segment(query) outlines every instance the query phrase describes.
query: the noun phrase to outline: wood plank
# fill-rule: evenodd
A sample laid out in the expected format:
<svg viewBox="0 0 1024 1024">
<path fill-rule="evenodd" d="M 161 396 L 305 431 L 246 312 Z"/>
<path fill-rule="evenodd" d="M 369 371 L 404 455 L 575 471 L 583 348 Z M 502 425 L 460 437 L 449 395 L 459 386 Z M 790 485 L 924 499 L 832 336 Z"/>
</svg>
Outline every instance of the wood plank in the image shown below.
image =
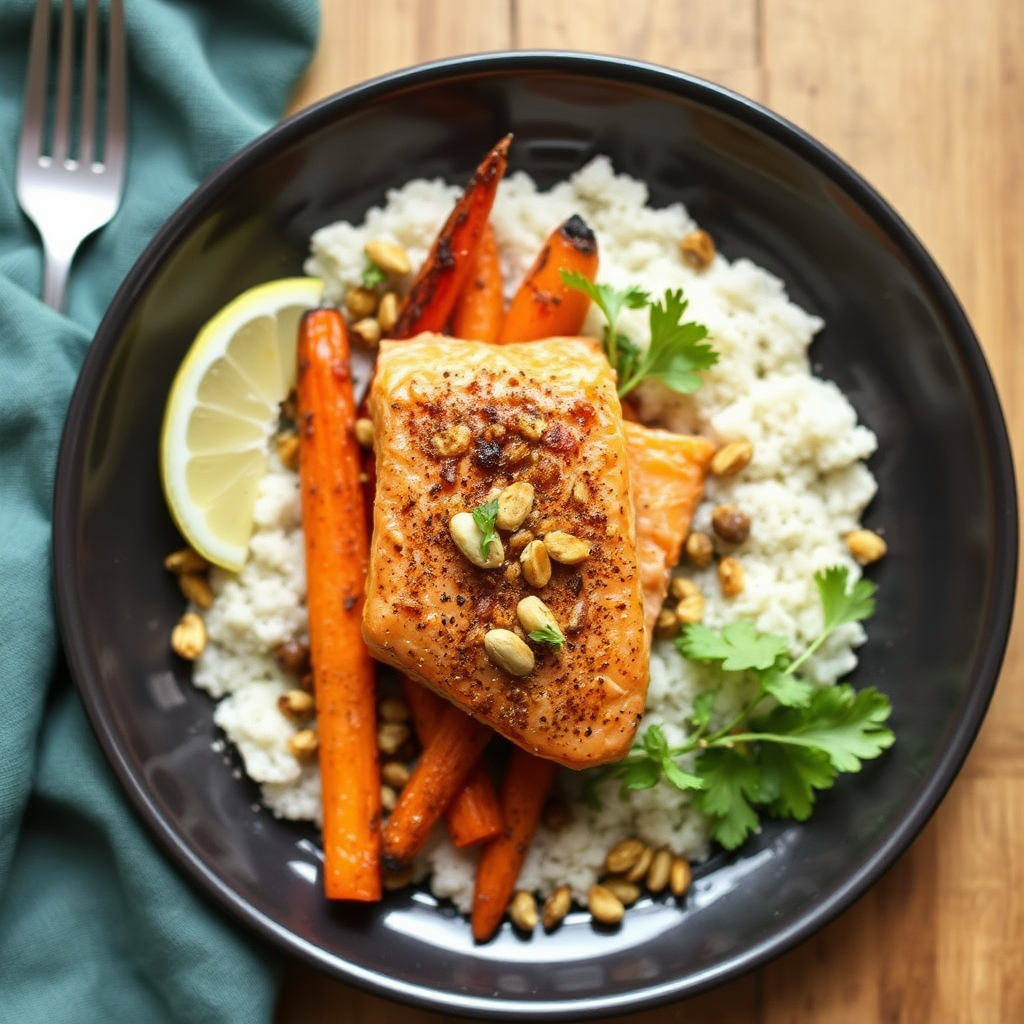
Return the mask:
<svg viewBox="0 0 1024 1024">
<path fill-rule="evenodd" d="M 758 0 L 691 0 L 685 4 L 674 0 L 640 0 L 627 6 L 605 0 L 517 0 L 514 41 L 518 48 L 564 49 L 613 54 L 660 64 L 704 78 L 756 99 L 761 93 L 762 85 L 758 51 Z"/>
<path fill-rule="evenodd" d="M 755 0 L 696 0 L 682 5 L 674 0 L 641 0 L 626 7 L 603 0 L 518 0 L 514 43 L 521 48 L 555 48 L 609 53 L 661 63 L 682 70 L 713 67 L 736 68 L 757 66 L 757 5 Z"/>
<path fill-rule="evenodd" d="M 321 5 L 322 24 L 320 44 L 312 66 L 300 85 L 290 109 L 295 111 L 334 92 L 372 77 L 418 63 L 465 54 L 510 48 L 512 32 L 512 0 L 488 0 L 487 4 L 466 0 L 373 0 L 372 4 L 349 3 L 344 0 L 329 0 Z"/>
</svg>

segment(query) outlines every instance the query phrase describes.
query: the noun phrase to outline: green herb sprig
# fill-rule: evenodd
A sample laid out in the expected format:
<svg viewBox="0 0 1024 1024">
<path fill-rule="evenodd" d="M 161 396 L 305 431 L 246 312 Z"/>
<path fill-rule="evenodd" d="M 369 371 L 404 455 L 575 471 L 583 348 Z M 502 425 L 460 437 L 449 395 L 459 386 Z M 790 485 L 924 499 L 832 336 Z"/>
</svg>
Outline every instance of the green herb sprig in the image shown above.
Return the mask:
<svg viewBox="0 0 1024 1024">
<path fill-rule="evenodd" d="M 617 392 L 621 398 L 646 379 L 657 379 L 676 393 L 692 393 L 702 385 L 697 371 L 707 369 L 719 360 L 712 346 L 703 342 L 708 333 L 704 325 L 683 319 L 688 305 L 682 290 L 667 290 L 661 302 L 654 302 L 646 291 L 635 286 L 624 289 L 594 283 L 578 272 L 562 270 L 561 275 L 566 284 L 583 292 L 599 307 L 606 321 L 602 337 L 604 351 L 618 378 Z M 650 342 L 644 350 L 616 327 L 623 308 L 649 308 Z"/>
<path fill-rule="evenodd" d="M 816 792 L 833 786 L 838 774 L 859 772 L 864 761 L 878 757 L 895 742 L 892 730 L 885 724 L 892 708 L 887 697 L 872 687 L 857 692 L 849 683 L 818 687 L 797 676 L 797 671 L 839 626 L 869 618 L 875 610 L 875 585 L 861 578 L 850 586 L 848 570 L 834 566 L 814 576 L 825 619 L 821 632 L 796 659 L 789 659 L 790 642 L 784 637 L 761 633 L 749 623 L 737 621 L 718 631 L 696 623 L 688 626 L 676 642 L 680 651 L 690 659 L 717 665 L 723 673 L 747 673 L 758 683 L 755 695 L 729 720 L 712 730 L 716 689 L 705 690 L 697 697 L 689 720 L 690 734 L 683 744 L 671 747 L 659 725 L 649 725 L 625 760 L 594 772 L 586 784 L 587 796 L 596 801 L 596 787 L 607 778 L 619 779 L 623 792 L 652 787 L 663 778 L 681 790 L 691 791 L 694 806 L 709 818 L 711 835 L 724 847 L 731 850 L 760 829 L 760 812 L 804 821 L 812 812 Z M 692 773 L 679 766 L 679 758 L 696 753 Z"/>
<path fill-rule="evenodd" d="M 471 515 L 482 536 L 480 544 L 481 556 L 485 561 L 489 556 L 488 551 L 491 544 L 499 539 L 496 530 L 496 521 L 499 509 L 498 499 L 494 498 L 474 508 Z"/>
<path fill-rule="evenodd" d="M 372 289 L 383 283 L 387 278 L 387 274 L 383 269 L 367 256 L 365 259 L 364 266 L 361 276 L 361 280 L 364 287 Z"/>
<path fill-rule="evenodd" d="M 566 638 L 557 625 L 549 623 L 543 626 L 539 629 L 530 631 L 526 636 L 533 641 L 546 643 L 556 648 L 561 648 L 566 642 Z"/>
</svg>

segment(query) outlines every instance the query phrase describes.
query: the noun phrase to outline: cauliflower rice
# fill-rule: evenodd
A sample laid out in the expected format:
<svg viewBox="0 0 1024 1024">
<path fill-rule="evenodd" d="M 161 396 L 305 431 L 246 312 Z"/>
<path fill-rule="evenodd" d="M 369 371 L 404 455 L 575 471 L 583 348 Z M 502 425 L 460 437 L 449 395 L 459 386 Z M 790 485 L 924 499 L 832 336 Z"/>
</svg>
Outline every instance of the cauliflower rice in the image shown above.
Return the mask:
<svg viewBox="0 0 1024 1024">
<path fill-rule="evenodd" d="M 687 317 L 705 324 L 719 358 L 696 395 L 678 396 L 651 382 L 638 389 L 641 418 L 683 432 L 702 432 L 719 444 L 747 438 L 756 456 L 740 476 L 709 479 L 692 528 L 709 532 L 713 505 L 727 503 L 742 509 L 752 522 L 749 538 L 734 551 L 745 572 L 745 589 L 734 599 L 723 598 L 713 566 L 700 572 L 684 561 L 679 571 L 693 578 L 706 596 L 705 624 L 716 628 L 739 617 L 750 621 L 761 631 L 788 636 L 802 649 L 821 629 L 821 611 L 813 574 L 829 565 L 847 566 L 853 580 L 861 573 L 842 538 L 856 528 L 876 484 L 864 462 L 877 445 L 837 386 L 813 375 L 807 350 L 823 322 L 791 302 L 781 281 L 746 259 L 729 262 L 720 255 L 703 271 L 692 270 L 680 257 L 679 240 L 696 226 L 682 204 L 650 209 L 644 183 L 615 173 L 608 159 L 598 157 L 568 180 L 543 193 L 522 173 L 503 181 L 492 214 L 508 285 L 520 281 L 552 229 L 577 212 L 598 236 L 601 258 L 599 281 L 619 287 L 639 285 L 655 297 L 682 286 L 690 302 Z M 286 748 L 296 726 L 278 711 L 277 698 L 294 685 L 272 655 L 284 640 L 306 640 L 304 559 L 297 474 L 275 463 L 261 486 L 248 562 L 238 575 L 213 571 L 214 606 L 204 613 L 209 643 L 194 667 L 194 683 L 218 700 L 214 720 L 238 749 L 248 774 L 261 785 L 264 804 L 278 817 L 320 822 L 318 767 L 297 761 Z M 665 781 L 622 802 L 615 782 L 608 783 L 600 811 L 578 799 L 580 776 L 563 769 L 558 785 L 572 805 L 572 820 L 555 833 L 540 825 L 517 886 L 543 895 L 566 882 L 582 902 L 612 844 L 630 835 L 698 861 L 709 854 L 708 827 L 687 796 Z M 325 280 L 325 301 L 341 304 L 346 290 L 360 282 L 366 241 L 383 238 L 403 246 L 418 267 L 460 191 L 440 181 L 416 180 L 388 194 L 386 205 L 369 210 L 363 224 L 333 224 L 315 233 L 306 271 Z M 655 640 L 644 724 L 661 723 L 670 744 L 682 740 L 693 698 L 708 681 L 709 667 L 684 660 L 671 641 Z M 436 896 L 450 898 L 462 912 L 470 908 L 476 853 L 456 850 L 440 828 L 417 866 Z M 806 667 L 806 678 L 828 685 L 852 670 L 865 633 L 856 622 L 834 632 Z M 624 310 L 618 327 L 641 345 L 647 341 L 646 310 Z M 592 308 L 584 331 L 599 336 L 604 323 L 599 312 Z M 718 701 L 721 714 L 728 713 L 728 695 Z"/>
</svg>

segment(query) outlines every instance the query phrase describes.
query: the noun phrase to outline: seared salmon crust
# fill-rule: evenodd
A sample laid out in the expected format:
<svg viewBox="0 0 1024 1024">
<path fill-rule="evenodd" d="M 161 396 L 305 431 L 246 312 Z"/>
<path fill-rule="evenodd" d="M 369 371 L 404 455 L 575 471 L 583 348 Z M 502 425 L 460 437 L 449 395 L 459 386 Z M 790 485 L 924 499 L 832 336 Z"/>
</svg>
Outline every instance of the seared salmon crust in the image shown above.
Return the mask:
<svg viewBox="0 0 1024 1024">
<path fill-rule="evenodd" d="M 414 340 L 382 343 L 369 401 L 374 426 L 377 486 L 363 631 L 373 656 L 430 687 L 527 750 L 577 769 L 619 759 L 629 751 L 643 708 L 650 666 L 624 426 L 613 375 L 598 344 L 587 338 L 556 339 L 500 346 L 423 334 Z M 521 481 L 533 485 L 533 505 L 520 527 L 498 531 L 505 557 L 495 568 L 479 568 L 462 551 L 450 533 L 451 516 L 483 506 L 509 484 Z M 550 581 L 541 587 L 527 584 L 520 557 L 527 544 L 559 532 L 583 542 L 589 553 L 574 565 L 553 560 Z M 531 649 L 535 663 L 531 672 L 517 677 L 492 662 L 483 639 L 493 629 L 512 630 Z M 565 638 L 564 646 L 531 639 L 517 617 L 517 604 L 532 593 L 543 600 Z"/>
</svg>

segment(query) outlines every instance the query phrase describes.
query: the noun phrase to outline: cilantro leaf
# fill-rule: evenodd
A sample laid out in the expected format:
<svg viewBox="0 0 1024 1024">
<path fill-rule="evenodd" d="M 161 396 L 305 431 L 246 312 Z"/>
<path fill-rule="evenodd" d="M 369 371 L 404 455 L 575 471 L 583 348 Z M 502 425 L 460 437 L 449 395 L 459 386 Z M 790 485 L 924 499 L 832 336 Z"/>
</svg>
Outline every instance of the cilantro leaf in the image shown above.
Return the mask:
<svg viewBox="0 0 1024 1024">
<path fill-rule="evenodd" d="M 795 660 L 790 659 L 791 640 L 759 631 L 750 623 L 737 620 L 716 631 L 700 624 L 689 624 L 675 643 L 683 656 L 714 665 L 723 674 L 744 673 L 745 704 L 733 710 L 728 721 L 712 723 L 718 690 L 706 689 L 694 698 L 688 722 L 690 732 L 677 747 L 670 744 L 664 730 L 656 722 L 647 727 L 623 762 L 606 767 L 584 792 L 593 799 L 598 780 L 618 778 L 623 800 L 634 790 L 650 788 L 663 779 L 681 790 L 692 790 L 693 806 L 707 817 L 711 834 L 725 849 L 734 849 L 759 829 L 761 812 L 803 821 L 812 813 L 818 792 L 832 787 L 839 773 L 859 772 L 864 761 L 878 757 L 894 743 L 894 734 L 887 724 L 891 711 L 889 699 L 872 687 L 859 691 L 844 682 L 819 688 L 796 674 L 799 666 L 837 627 L 869 617 L 875 610 L 875 585 L 863 579 L 851 584 L 847 569 L 836 566 L 814 575 L 823 610 L 823 629 Z M 679 766 L 680 757 L 697 754 L 692 773 Z"/>
<path fill-rule="evenodd" d="M 860 579 L 849 588 L 849 570 L 842 566 L 832 566 L 815 574 L 814 581 L 818 590 L 823 612 L 824 622 L 821 632 L 795 661 L 787 668 L 792 674 L 816 651 L 832 632 L 844 624 L 864 620 L 873 615 L 876 605 L 874 596 L 877 588 L 874 583 L 866 579 Z"/>
<path fill-rule="evenodd" d="M 498 499 L 494 498 L 480 505 L 472 511 L 473 520 L 482 534 L 481 543 L 481 555 L 483 559 L 487 560 L 489 545 L 498 539 L 495 526 L 499 508 Z"/>
<path fill-rule="evenodd" d="M 764 690 L 780 704 L 788 707 L 805 708 L 809 706 L 813 698 L 814 688 L 811 684 L 787 672 L 776 669 L 771 669 L 763 673 L 761 679 Z"/>
<path fill-rule="evenodd" d="M 874 759 L 895 742 L 893 732 L 884 724 L 892 711 L 888 698 L 872 687 L 857 692 L 848 684 L 837 684 L 816 690 L 809 707 L 802 709 L 778 707 L 757 723 L 756 730 L 750 737 L 771 742 L 783 742 L 817 748 L 825 754 L 837 772 L 856 772 L 861 769 L 863 760 Z"/>
<path fill-rule="evenodd" d="M 752 805 L 766 795 L 761 775 L 755 762 L 737 751 L 726 748 L 707 750 L 697 760 L 697 770 L 704 782 L 704 788 L 696 791 L 693 798 L 694 806 L 709 817 L 712 836 L 726 849 L 735 849 L 751 834 L 760 831 L 759 816 Z"/>
<path fill-rule="evenodd" d="M 614 330 L 614 326 L 623 308 L 641 308 L 649 303 L 649 294 L 635 285 L 625 289 L 616 289 L 609 285 L 600 285 L 591 281 L 578 271 L 562 269 L 560 274 L 565 284 L 583 292 L 599 307 L 607 322 L 607 330 Z"/>
<path fill-rule="evenodd" d="M 539 642 L 546 643 L 557 648 L 561 648 L 566 642 L 566 638 L 556 624 L 548 623 L 539 629 L 531 631 L 527 634 L 529 639 Z"/>
<path fill-rule="evenodd" d="M 845 567 L 833 566 L 815 574 L 814 578 L 821 600 L 825 621 L 824 630 L 830 633 L 843 624 L 868 619 L 875 612 L 875 601 L 874 596 L 877 588 L 873 582 L 863 578 L 857 581 L 848 589 L 849 572 Z"/>
<path fill-rule="evenodd" d="M 716 697 L 716 692 L 712 690 L 706 690 L 697 695 L 693 702 L 689 721 L 692 728 L 698 732 L 703 732 L 710 724 Z"/>
<path fill-rule="evenodd" d="M 658 724 L 652 724 L 645 731 L 640 745 L 651 760 L 659 766 L 659 776 L 663 775 L 673 785 L 680 789 L 698 788 L 703 784 L 699 777 L 683 770 L 675 761 L 675 755 L 669 745 L 662 729 Z"/>
<path fill-rule="evenodd" d="M 641 738 L 640 747 L 653 757 L 659 759 L 669 751 L 669 745 L 662 729 L 658 724 L 651 724 L 644 732 Z"/>
<path fill-rule="evenodd" d="M 620 385 L 620 395 L 629 390 L 640 380 L 647 377 L 657 379 L 677 393 L 691 393 L 700 387 L 701 381 L 696 371 L 709 368 L 717 362 L 718 355 L 710 345 L 701 343 L 708 333 L 706 326 L 691 321 L 682 322 L 689 302 L 683 298 L 683 291 L 666 291 L 662 303 L 650 304 L 649 319 L 651 336 L 649 345 L 640 365 L 626 382 Z"/>
<path fill-rule="evenodd" d="M 826 754 L 819 749 L 779 744 L 765 743 L 760 748 L 759 765 L 766 788 L 777 793 L 769 804 L 769 812 L 777 816 L 794 818 L 799 821 L 807 820 L 812 810 L 815 800 L 815 791 L 830 788 L 834 783 L 837 772 Z"/>
<path fill-rule="evenodd" d="M 656 785 L 662 774 L 661 765 L 657 760 L 643 759 L 628 764 L 622 776 L 622 781 L 624 788 L 632 790 L 648 789 Z"/>
<path fill-rule="evenodd" d="M 696 372 L 717 363 L 718 355 L 710 345 L 702 343 L 708 334 L 706 326 L 693 322 L 682 322 L 689 301 L 684 299 L 682 290 L 667 290 L 661 302 L 654 302 L 646 291 L 636 286 L 620 289 L 592 282 L 580 273 L 563 269 L 559 273 L 566 284 L 583 292 L 599 307 L 606 321 L 602 339 L 605 353 L 619 380 L 618 393 L 621 398 L 645 379 L 657 379 L 677 393 L 691 393 L 700 387 L 701 381 Z M 649 310 L 650 342 L 644 350 L 616 328 L 617 321 L 624 308 L 640 309 L 646 306 Z"/>
<path fill-rule="evenodd" d="M 366 257 L 363 270 L 361 276 L 361 280 L 364 287 L 372 289 L 386 280 L 386 272 L 368 257 Z"/>
<path fill-rule="evenodd" d="M 705 783 L 701 776 L 685 771 L 673 759 L 669 758 L 662 762 L 662 769 L 665 778 L 677 788 L 681 790 L 694 789 L 702 789 Z"/>
<path fill-rule="evenodd" d="M 780 657 L 788 652 L 789 642 L 783 637 L 760 633 L 750 622 L 739 620 L 728 624 L 719 633 L 698 623 L 687 625 L 677 643 L 678 649 L 689 658 L 702 661 L 720 661 L 725 671 L 764 670 L 772 668 Z"/>
</svg>

